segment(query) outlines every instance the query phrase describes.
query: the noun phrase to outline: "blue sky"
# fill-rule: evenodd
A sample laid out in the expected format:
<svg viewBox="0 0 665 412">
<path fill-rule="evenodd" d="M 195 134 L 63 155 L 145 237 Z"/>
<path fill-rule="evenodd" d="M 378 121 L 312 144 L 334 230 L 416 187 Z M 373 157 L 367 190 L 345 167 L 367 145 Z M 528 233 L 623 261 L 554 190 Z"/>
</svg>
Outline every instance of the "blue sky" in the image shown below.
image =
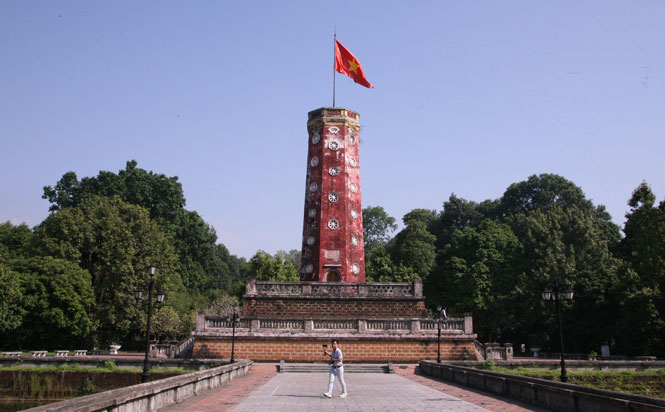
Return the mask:
<svg viewBox="0 0 665 412">
<path fill-rule="evenodd" d="M 631 193 L 644 179 L 651 185 L 659 201 L 665 199 L 665 1 L 345 1 L 327 2 L 305 1 L 0 1 L 0 117 L 0 220 L 37 225 L 48 215 L 48 201 L 41 199 L 43 185 L 53 185 L 67 170 L 81 177 L 123 169 L 127 160 L 136 159 L 141 168 L 180 177 L 190 210 L 198 211 L 232 253 L 249 258 L 258 250 L 300 249 L 307 149 L 306 112 L 332 104 L 333 33 L 360 61 L 374 90 L 362 87 L 337 74 L 337 105 L 359 111 L 362 123 L 360 157 L 364 206 L 382 206 L 398 220 L 413 208 L 439 209 L 451 193 L 475 201 L 498 198 L 510 184 L 540 173 L 557 173 L 579 185 L 594 203 L 606 205 L 616 223 L 622 225 Z"/>
</svg>

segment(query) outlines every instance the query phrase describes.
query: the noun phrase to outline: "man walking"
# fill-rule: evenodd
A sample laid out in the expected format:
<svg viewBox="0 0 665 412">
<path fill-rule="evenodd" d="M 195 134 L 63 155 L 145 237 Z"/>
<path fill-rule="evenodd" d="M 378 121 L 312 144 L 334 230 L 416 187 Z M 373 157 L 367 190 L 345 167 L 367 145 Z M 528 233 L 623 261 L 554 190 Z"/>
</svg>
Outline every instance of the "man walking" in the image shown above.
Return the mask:
<svg viewBox="0 0 665 412">
<path fill-rule="evenodd" d="M 335 377 L 337 377 L 342 387 L 342 391 L 341 398 L 345 398 L 347 395 L 346 385 L 344 379 L 343 355 L 341 350 L 338 346 L 338 342 L 335 338 L 332 342 L 332 350 L 331 354 L 324 350 L 324 356 L 331 355 L 331 365 L 329 377 L 328 391 L 322 395 L 328 398 L 332 397 L 333 386 Z"/>
</svg>

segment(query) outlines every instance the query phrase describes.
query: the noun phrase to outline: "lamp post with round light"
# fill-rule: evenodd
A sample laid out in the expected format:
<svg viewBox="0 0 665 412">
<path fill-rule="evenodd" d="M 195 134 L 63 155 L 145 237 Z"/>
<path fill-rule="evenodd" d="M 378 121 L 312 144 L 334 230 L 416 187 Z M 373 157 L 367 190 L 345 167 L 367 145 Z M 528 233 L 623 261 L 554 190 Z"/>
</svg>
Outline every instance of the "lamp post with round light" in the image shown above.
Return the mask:
<svg viewBox="0 0 665 412">
<path fill-rule="evenodd" d="M 148 313 L 146 331 L 146 343 L 144 363 L 143 368 L 143 372 L 141 376 L 141 382 L 144 383 L 148 381 L 149 377 L 149 372 L 150 366 L 149 362 L 150 340 L 150 334 L 152 311 L 152 302 L 154 285 L 156 270 L 156 266 L 150 266 L 149 271 L 150 280 L 148 286 Z M 157 292 L 156 297 L 157 304 L 164 302 L 165 294 Z M 142 290 L 136 290 L 133 295 L 137 301 L 140 301 L 142 297 Z"/>
<path fill-rule="evenodd" d="M 235 328 L 238 317 L 237 318 L 238 306 L 233 305 L 232 322 L 232 350 L 231 354 L 230 363 L 234 363 L 235 361 L 234 356 L 235 332 Z"/>
<path fill-rule="evenodd" d="M 446 319 L 447 317 L 445 309 L 440 306 L 437 306 L 437 312 L 435 316 L 437 323 L 438 336 L 437 339 L 437 363 L 441 363 L 441 350 L 440 352 L 441 335 L 442 321 Z"/>
<path fill-rule="evenodd" d="M 561 314 L 561 300 L 572 300 L 574 293 L 572 290 L 568 289 L 562 291 L 557 283 L 552 289 L 547 288 L 543 291 L 542 296 L 543 300 L 548 301 L 554 301 L 556 306 L 557 318 L 559 332 L 561 353 L 560 352 L 561 373 L 561 377 L 560 375 L 561 382 L 567 382 L 568 379 L 565 362 L 565 357 L 563 333 Z"/>
</svg>

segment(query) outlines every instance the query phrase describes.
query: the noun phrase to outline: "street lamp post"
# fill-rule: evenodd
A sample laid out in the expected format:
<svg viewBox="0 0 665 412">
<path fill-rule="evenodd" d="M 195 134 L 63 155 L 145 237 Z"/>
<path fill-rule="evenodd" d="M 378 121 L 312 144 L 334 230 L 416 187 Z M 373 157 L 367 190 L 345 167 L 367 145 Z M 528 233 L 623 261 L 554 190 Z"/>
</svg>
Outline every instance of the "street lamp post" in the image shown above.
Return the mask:
<svg viewBox="0 0 665 412">
<path fill-rule="evenodd" d="M 565 355 L 563 333 L 561 314 L 561 305 L 560 303 L 561 299 L 568 300 L 573 300 L 573 291 L 568 289 L 564 291 L 560 291 L 559 285 L 554 285 L 553 290 L 545 289 L 542 295 L 543 300 L 548 301 L 554 301 L 556 309 L 561 351 L 560 355 L 561 373 L 560 378 L 561 382 L 568 382 L 568 379 L 565 362 Z"/>
<path fill-rule="evenodd" d="M 152 311 L 152 301 L 154 285 L 154 280 L 156 272 L 156 266 L 150 266 L 149 273 L 150 278 L 148 288 L 148 313 L 146 331 L 146 343 L 143 370 L 141 377 L 141 383 L 146 383 L 149 379 L 149 373 L 150 365 L 149 361 L 150 339 L 150 334 Z M 165 296 L 163 293 L 157 293 L 156 297 L 157 303 L 162 303 Z M 136 300 L 139 301 L 142 297 L 142 290 L 136 290 L 134 294 Z"/>
<path fill-rule="evenodd" d="M 237 306 L 233 306 L 232 323 L 232 350 L 231 354 L 230 363 L 234 363 L 235 362 L 234 355 L 235 333 L 235 329 L 237 318 Z"/>
<path fill-rule="evenodd" d="M 445 308 L 440 307 L 442 306 L 437 306 L 437 315 L 436 313 L 437 323 L 438 334 L 437 341 L 437 363 L 441 363 L 441 354 L 440 350 L 441 336 L 441 326 L 442 320 L 443 320 L 447 317 L 446 315 Z"/>
</svg>

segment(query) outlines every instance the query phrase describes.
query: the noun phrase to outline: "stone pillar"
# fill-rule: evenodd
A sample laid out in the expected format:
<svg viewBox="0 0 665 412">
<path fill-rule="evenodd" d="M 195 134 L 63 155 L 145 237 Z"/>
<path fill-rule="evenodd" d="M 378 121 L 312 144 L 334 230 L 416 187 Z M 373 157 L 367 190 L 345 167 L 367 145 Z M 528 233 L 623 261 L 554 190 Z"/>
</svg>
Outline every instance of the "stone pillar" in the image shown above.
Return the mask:
<svg viewBox="0 0 665 412">
<path fill-rule="evenodd" d="M 512 343 L 504 343 L 503 345 L 505 354 L 505 358 L 504 359 L 509 361 L 513 360 L 513 347 Z"/>
<path fill-rule="evenodd" d="M 464 333 L 467 334 L 472 334 L 473 332 L 473 321 L 472 317 L 470 313 L 465 313 L 464 316 Z"/>
<path fill-rule="evenodd" d="M 259 320 L 260 319 L 251 319 L 250 322 L 250 331 L 258 331 L 259 327 L 260 327 Z"/>
<path fill-rule="evenodd" d="M 201 332 L 205 331 L 206 327 L 205 319 L 205 315 L 204 311 L 200 311 L 197 313 L 196 324 L 196 330 L 197 332 Z"/>
<path fill-rule="evenodd" d="M 413 284 L 414 297 L 421 297 L 422 295 L 423 289 L 422 280 L 420 279 L 414 279 Z"/>
<path fill-rule="evenodd" d="M 245 294 L 248 295 L 252 295 L 256 294 L 256 284 L 255 286 L 256 279 L 252 278 L 246 280 L 246 290 Z"/>
<path fill-rule="evenodd" d="M 365 319 L 359 319 L 358 322 L 358 333 L 360 333 L 361 334 L 366 332 L 367 327 L 367 323 Z"/>
<path fill-rule="evenodd" d="M 304 322 L 304 329 L 305 333 L 311 333 L 313 330 L 314 329 L 313 324 L 313 320 L 311 319 L 306 319 Z"/>
<path fill-rule="evenodd" d="M 411 320 L 410 331 L 413 335 L 414 334 L 420 333 L 420 320 Z"/>
</svg>

